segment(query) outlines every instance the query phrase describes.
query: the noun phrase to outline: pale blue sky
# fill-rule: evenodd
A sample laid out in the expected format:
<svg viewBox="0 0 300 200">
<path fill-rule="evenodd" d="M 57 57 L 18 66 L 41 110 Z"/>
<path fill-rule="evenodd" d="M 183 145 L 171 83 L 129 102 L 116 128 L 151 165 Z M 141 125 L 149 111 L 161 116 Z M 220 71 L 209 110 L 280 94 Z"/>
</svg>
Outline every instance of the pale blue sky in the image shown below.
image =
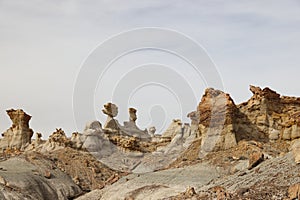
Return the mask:
<svg viewBox="0 0 300 200">
<path fill-rule="evenodd" d="M 69 134 L 78 127 L 80 132 L 86 121 L 76 125 L 73 119 L 72 97 L 73 89 L 80 66 L 94 48 L 108 38 L 123 31 L 143 27 L 160 27 L 175 30 L 187 35 L 195 40 L 204 47 L 217 66 L 223 81 L 224 90 L 230 94 L 237 104 L 248 99 L 251 95 L 248 89 L 249 84 L 258 85 L 262 87 L 269 86 L 284 95 L 300 96 L 300 85 L 297 80 L 300 72 L 300 2 L 296 0 L 281 1 L 277 0 L 227 1 L 198 1 L 194 0 L 186 1 L 167 0 L 161 1 L 147 1 L 143 0 L 135 1 L 112 0 L 98 1 L 52 1 L 30 0 L 26 1 L 16 0 L 0 0 L 0 65 L 1 69 L 0 90 L 1 97 L 0 112 L 0 132 L 5 131 L 11 124 L 4 110 L 11 108 L 22 108 L 33 116 L 31 125 L 34 130 L 48 135 L 57 127 L 62 127 Z M 167 56 L 144 53 L 138 59 L 161 58 L 160 62 L 170 64 Z M 198 87 L 193 85 L 197 99 L 200 99 L 206 84 L 200 83 Z M 99 104 L 97 118 L 103 122 L 103 118 L 100 112 L 101 95 L 106 92 L 101 90 L 95 92 L 95 97 L 99 98 Z M 168 119 L 180 117 L 179 111 L 174 108 Z M 126 113 L 127 108 L 120 108 L 120 120 L 127 118 Z M 140 116 L 139 124 L 148 126 L 147 118 Z M 140 106 L 147 106 L 140 103 L 144 100 L 137 96 L 137 108 L 143 110 Z M 125 59 L 123 63 L 132 64 Z M 162 97 L 158 92 L 156 99 Z M 163 112 L 157 108 L 158 113 Z"/>
</svg>

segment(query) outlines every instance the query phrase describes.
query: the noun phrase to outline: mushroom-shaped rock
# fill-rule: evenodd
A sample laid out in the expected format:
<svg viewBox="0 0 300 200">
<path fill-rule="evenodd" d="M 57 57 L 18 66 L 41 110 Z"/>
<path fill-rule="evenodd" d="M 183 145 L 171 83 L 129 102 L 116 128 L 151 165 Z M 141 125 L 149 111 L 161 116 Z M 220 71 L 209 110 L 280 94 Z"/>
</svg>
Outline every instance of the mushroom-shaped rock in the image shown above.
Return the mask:
<svg viewBox="0 0 300 200">
<path fill-rule="evenodd" d="M 149 131 L 148 131 L 151 137 L 154 137 L 156 130 L 157 129 L 153 126 L 149 128 Z"/>
<path fill-rule="evenodd" d="M 23 110 L 19 109 L 17 110 L 11 109 L 6 111 L 13 123 L 11 127 L 2 134 L 3 138 L 0 142 L 0 149 L 4 149 L 8 148 L 22 150 L 28 146 L 31 142 L 31 138 L 33 135 L 33 131 L 29 126 L 29 122 L 31 118 L 31 116 L 25 113 Z"/>
<path fill-rule="evenodd" d="M 102 112 L 112 118 L 117 116 L 118 114 L 118 108 L 115 104 L 111 103 L 108 103 L 104 105 L 104 110 L 103 108 Z"/>
<path fill-rule="evenodd" d="M 104 109 L 101 111 L 108 116 L 106 122 L 104 126 L 105 129 L 118 130 L 119 130 L 119 123 L 113 118 L 117 116 L 118 112 L 118 107 L 116 105 L 111 103 L 108 103 L 104 105 Z"/>
</svg>

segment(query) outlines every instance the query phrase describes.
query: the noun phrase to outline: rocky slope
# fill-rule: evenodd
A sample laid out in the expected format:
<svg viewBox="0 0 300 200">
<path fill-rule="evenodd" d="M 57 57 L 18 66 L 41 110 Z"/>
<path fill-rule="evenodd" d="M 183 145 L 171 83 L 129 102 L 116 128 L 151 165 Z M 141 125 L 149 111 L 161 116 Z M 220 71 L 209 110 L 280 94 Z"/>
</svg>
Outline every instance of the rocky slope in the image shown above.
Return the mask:
<svg viewBox="0 0 300 200">
<path fill-rule="evenodd" d="M 188 114 L 192 124 L 184 124 L 178 119 L 174 120 L 163 134 L 155 134 L 156 129 L 152 126 L 149 130 L 139 128 L 136 123 L 138 111 L 134 108 L 128 108 L 129 120 L 121 125 L 117 119 L 118 107 L 112 103 L 105 104 L 102 112 L 108 117 L 103 127 L 99 121 L 88 122 L 82 133 L 74 132 L 70 139 L 62 129 L 58 129 L 46 140 L 42 140 L 42 133 L 36 133 L 36 138 L 32 140 L 33 131 L 29 126 L 29 121 L 31 117 L 22 110 L 8 110 L 7 112 L 13 123 L 12 127 L 3 133 L 0 142 L 1 155 L 0 168 L 0 199 L 123 199 L 261 199 L 299 199 L 300 189 L 299 165 L 300 161 L 300 98 L 281 96 L 271 89 L 249 86 L 253 95 L 248 101 L 237 105 L 229 95 L 221 91 L 210 88 L 206 89 L 204 94 L 196 110 Z"/>
</svg>

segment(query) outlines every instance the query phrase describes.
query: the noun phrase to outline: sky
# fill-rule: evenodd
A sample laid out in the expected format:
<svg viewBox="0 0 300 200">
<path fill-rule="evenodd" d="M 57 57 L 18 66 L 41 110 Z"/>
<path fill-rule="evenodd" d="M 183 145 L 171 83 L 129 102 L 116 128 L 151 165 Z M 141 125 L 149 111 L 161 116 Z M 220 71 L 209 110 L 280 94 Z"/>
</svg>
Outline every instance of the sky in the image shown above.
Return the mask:
<svg viewBox="0 0 300 200">
<path fill-rule="evenodd" d="M 237 104 L 245 101 L 251 97 L 250 84 L 262 87 L 269 87 L 284 95 L 300 96 L 300 85 L 297 80 L 300 72 L 300 2 L 296 0 L 278 1 L 280 0 L 224 1 L 212 0 L 208 1 L 198 0 L 181 1 L 177 0 L 151 1 L 141 0 L 137 1 L 109 0 L 90 1 L 70 0 L 61 1 L 57 0 L 46 1 L 36 0 L 0 0 L 0 67 L 1 71 L 0 86 L 0 131 L 4 132 L 11 124 L 5 110 L 12 108 L 21 108 L 33 116 L 30 125 L 35 132 L 41 132 L 45 138 L 57 128 L 63 128 L 69 136 L 74 131 L 82 131 L 87 121 L 100 120 L 104 125 L 106 117 L 101 111 L 103 104 L 111 100 L 119 106 L 118 120 L 122 122 L 128 119 L 127 107 L 135 107 L 138 111 L 138 125 L 143 129 L 154 125 L 161 133 L 173 119 L 178 117 L 187 123 L 186 113 L 195 110 L 206 87 L 215 87 L 229 93 Z M 189 42 L 183 42 L 183 36 L 197 43 L 204 50 L 199 55 L 192 49 L 186 50 L 191 60 L 200 57 L 211 61 L 217 74 L 215 82 L 207 81 L 211 76 L 196 74 L 191 64 L 187 63 L 183 58 L 168 51 L 144 48 L 138 51 L 129 53 L 113 61 L 104 73 L 99 73 L 102 61 L 125 46 L 129 46 L 142 39 L 153 42 L 157 45 L 166 45 L 168 50 L 174 49 L 180 50 Z M 135 31 L 130 40 L 116 40 L 132 30 L 140 30 L 146 27 L 154 27 L 158 30 L 163 30 L 159 35 L 153 35 L 146 33 L 142 38 Z M 85 67 L 90 77 L 80 78 Z M 109 51 L 104 51 L 103 43 L 111 45 Z M 171 32 L 177 34 L 174 38 L 164 35 Z"/>
</svg>

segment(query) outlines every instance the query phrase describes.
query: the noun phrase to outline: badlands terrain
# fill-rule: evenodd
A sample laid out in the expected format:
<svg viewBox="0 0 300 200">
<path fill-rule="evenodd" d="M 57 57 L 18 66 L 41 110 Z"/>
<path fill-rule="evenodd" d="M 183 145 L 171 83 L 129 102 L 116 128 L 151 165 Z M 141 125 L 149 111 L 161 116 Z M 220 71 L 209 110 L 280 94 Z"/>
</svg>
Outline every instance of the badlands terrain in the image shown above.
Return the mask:
<svg viewBox="0 0 300 200">
<path fill-rule="evenodd" d="M 61 128 L 56 129 L 47 140 L 42 140 L 42 134 L 34 132 L 30 127 L 29 122 L 32 117 L 20 109 L 6 111 L 13 125 L 3 133 L 0 142 L 0 199 L 10 199 L 17 200 L 32 199 L 63 200 L 67 199 L 86 200 L 114 200 L 163 199 L 167 200 L 190 199 L 300 199 L 300 98 L 283 96 L 268 88 L 263 89 L 250 85 L 250 90 L 253 94 L 249 101 L 236 105 L 229 94 L 210 88 L 206 89 L 201 101 L 194 111 L 186 115 L 191 119 L 191 123 L 183 123 L 178 119 L 174 119 L 167 130 L 163 134 L 157 133 L 154 126 L 143 130 L 136 125 L 137 115 L 137 110 L 129 107 L 129 120 L 122 124 L 117 121 L 118 107 L 112 103 L 105 104 L 102 111 L 107 117 L 107 121 L 103 124 L 97 121 L 89 122 L 81 133 L 75 132 L 69 138 Z"/>
</svg>

